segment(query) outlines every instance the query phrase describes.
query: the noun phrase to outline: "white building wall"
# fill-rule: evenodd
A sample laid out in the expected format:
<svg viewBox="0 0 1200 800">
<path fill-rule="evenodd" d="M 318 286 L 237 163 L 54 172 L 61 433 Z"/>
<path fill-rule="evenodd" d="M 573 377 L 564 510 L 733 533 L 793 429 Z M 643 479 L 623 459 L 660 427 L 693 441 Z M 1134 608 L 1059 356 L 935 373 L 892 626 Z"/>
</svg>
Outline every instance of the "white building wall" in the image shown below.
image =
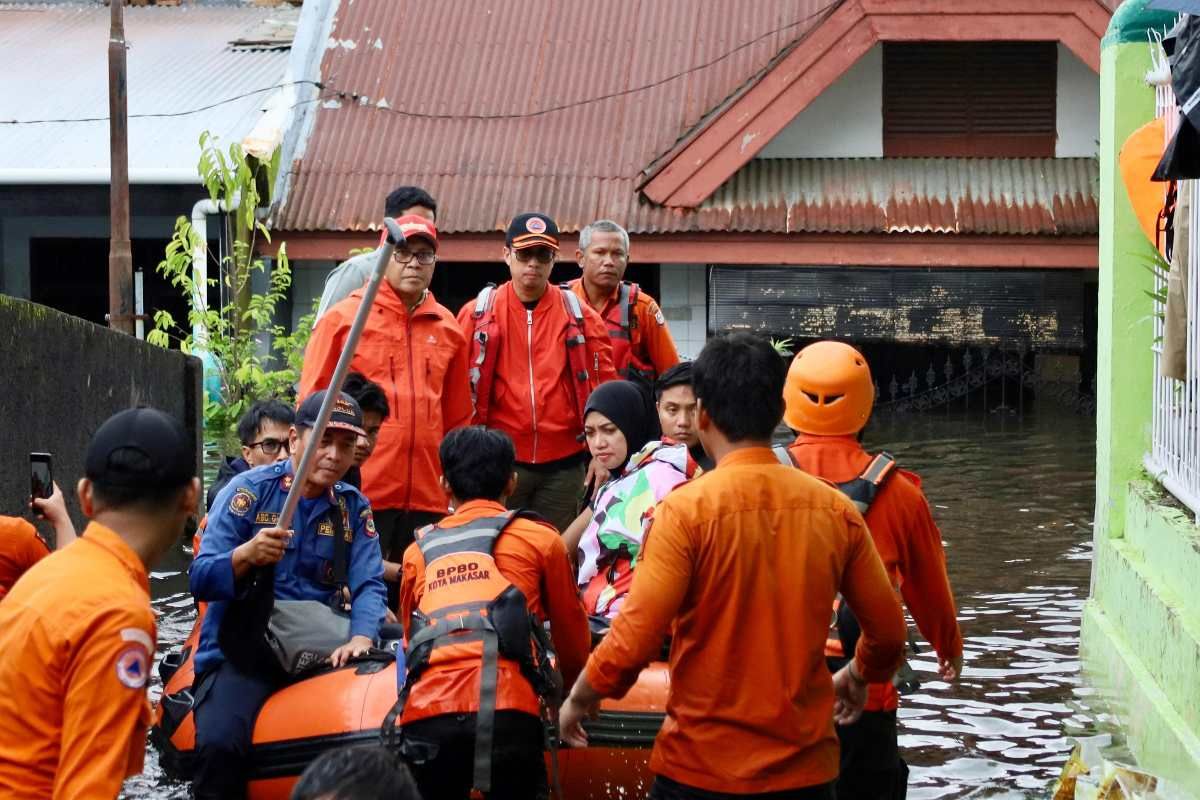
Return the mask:
<svg viewBox="0 0 1200 800">
<path fill-rule="evenodd" d="M 703 347 L 707 336 L 707 266 L 703 264 L 662 264 L 660 274 L 660 294 L 659 303 L 682 359 L 694 359 Z"/>
<path fill-rule="evenodd" d="M 882 46 L 876 45 L 819 96 L 786 127 L 762 149 L 756 158 L 882 157 Z"/>
<path fill-rule="evenodd" d="M 1099 126 L 1099 76 L 1063 45 L 1058 43 L 1058 56 L 1057 100 L 1056 104 L 1057 128 L 1056 157 L 1095 157 L 1098 152 Z"/>
</svg>

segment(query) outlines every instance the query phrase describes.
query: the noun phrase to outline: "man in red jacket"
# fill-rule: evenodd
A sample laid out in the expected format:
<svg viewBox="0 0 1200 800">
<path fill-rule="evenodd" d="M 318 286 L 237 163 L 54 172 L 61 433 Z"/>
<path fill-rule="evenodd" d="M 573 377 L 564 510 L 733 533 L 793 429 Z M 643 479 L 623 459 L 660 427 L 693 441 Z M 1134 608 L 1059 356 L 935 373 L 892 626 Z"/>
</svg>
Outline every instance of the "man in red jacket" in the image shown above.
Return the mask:
<svg viewBox="0 0 1200 800">
<path fill-rule="evenodd" d="M 436 262 L 438 240 L 435 225 L 424 217 L 409 215 L 397 220 L 408 241 L 397 248 L 380 287 L 350 367 L 384 389 L 391 413 L 383 420 L 373 456 L 362 465 L 362 491 L 371 502 L 384 560 L 398 563 L 416 530 L 443 517 L 447 500 L 438 482 L 438 446 L 445 433 L 470 421 L 472 411 L 467 369 L 467 342 L 451 312 L 439 304 L 428 289 Z M 300 398 L 327 387 L 366 289 L 359 289 L 332 307 L 318 322 L 307 348 L 300 384 Z M 387 573 L 398 572 L 398 565 Z"/>
<path fill-rule="evenodd" d="M 512 279 L 498 288 L 489 286 L 459 311 L 458 320 L 470 344 L 471 385 L 475 399 L 475 422 L 506 432 L 515 444 L 518 481 L 515 493 L 508 500 L 509 508 L 528 508 L 542 515 L 561 531 L 575 518 L 585 481 L 586 451 L 580 440 L 587 397 L 598 384 L 616 377 L 607 330 L 599 314 L 570 291 L 549 285 L 549 276 L 559 249 L 558 229 L 553 219 L 541 213 L 525 213 L 513 218 L 507 232 L 504 254 Z"/>
<path fill-rule="evenodd" d="M 888 454 L 871 455 L 863 450 L 857 436 L 867 422 L 874 403 L 874 386 L 866 360 L 855 348 L 841 342 L 821 341 L 802 349 L 791 365 L 785 387 L 785 423 L 800 435 L 788 449 L 792 462 L 806 472 L 833 482 L 859 506 L 892 585 L 897 587 L 918 628 L 937 651 L 940 678 L 952 682 L 962 669 L 962 643 L 940 535 L 916 475 L 896 468 Z M 836 791 L 840 800 L 887 800 L 902 796 L 908 769 L 898 754 L 896 716 L 899 696 L 891 681 L 871 683 L 864 713 L 858 721 L 837 728 L 841 746 L 841 769 Z M 837 636 L 828 638 L 826 655 L 835 667 L 846 655 Z M 856 624 L 840 612 L 839 632 Z"/>
</svg>

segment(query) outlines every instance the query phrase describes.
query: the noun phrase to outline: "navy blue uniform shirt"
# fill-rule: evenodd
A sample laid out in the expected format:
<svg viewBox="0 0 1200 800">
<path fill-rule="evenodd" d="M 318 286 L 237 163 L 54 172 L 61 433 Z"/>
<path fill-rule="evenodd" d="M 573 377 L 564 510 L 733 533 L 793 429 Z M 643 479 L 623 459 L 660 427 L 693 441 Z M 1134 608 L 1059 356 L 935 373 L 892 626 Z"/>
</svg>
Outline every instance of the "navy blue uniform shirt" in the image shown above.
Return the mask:
<svg viewBox="0 0 1200 800">
<path fill-rule="evenodd" d="M 344 523 L 347 534 L 352 534 L 348 556 L 348 584 L 351 595 L 351 635 L 362 635 L 374 640 L 385 615 L 386 600 L 381 553 L 369 503 L 356 488 L 340 482 L 315 499 L 301 498 L 291 526 L 294 533 L 281 561 L 275 565 L 275 597 L 284 600 L 308 600 L 331 601 L 337 588 L 333 582 L 334 530 L 328 515 L 339 499 L 344 503 Z M 196 600 L 209 602 L 194 666 L 197 675 L 218 665 L 223 659 L 216 636 L 227 606 L 245 590 L 245 581 L 235 582 L 231 552 L 265 528 L 276 527 L 294 475 L 291 459 L 245 471 L 233 478 L 215 498 L 201 542 L 190 571 L 190 589 Z"/>
</svg>

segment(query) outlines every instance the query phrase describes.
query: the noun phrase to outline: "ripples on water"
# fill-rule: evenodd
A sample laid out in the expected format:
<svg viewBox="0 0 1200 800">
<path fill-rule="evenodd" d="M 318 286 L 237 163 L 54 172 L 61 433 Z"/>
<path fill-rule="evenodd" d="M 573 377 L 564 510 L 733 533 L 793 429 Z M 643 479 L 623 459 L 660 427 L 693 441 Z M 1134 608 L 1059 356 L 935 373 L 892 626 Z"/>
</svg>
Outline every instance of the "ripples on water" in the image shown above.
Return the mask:
<svg viewBox="0 0 1200 800">
<path fill-rule="evenodd" d="M 1080 611 L 1088 590 L 1094 493 L 1094 425 L 1092 420 L 1042 408 L 1024 419 L 934 414 L 877 421 L 867 433 L 869 449 L 886 449 L 922 478 L 944 539 L 965 642 L 965 674 L 953 688 L 935 679 L 936 656 L 926 645 L 911 661 L 916 672 L 927 678 L 919 692 L 902 700 L 900 743 L 911 770 L 908 798 L 1044 798 L 1072 747 L 1066 735 L 1093 732 L 1104 719 L 1087 708 L 1088 691 L 1079 685 L 1078 639 Z M 184 571 L 190 555 L 181 549 L 151 577 L 162 653 L 187 637 L 194 617 Z M 164 780 L 153 750 L 148 750 L 145 773 L 126 784 L 126 798 L 186 799 L 186 787 Z M 160 689 L 156 679 L 151 694 L 156 699 Z"/>
</svg>

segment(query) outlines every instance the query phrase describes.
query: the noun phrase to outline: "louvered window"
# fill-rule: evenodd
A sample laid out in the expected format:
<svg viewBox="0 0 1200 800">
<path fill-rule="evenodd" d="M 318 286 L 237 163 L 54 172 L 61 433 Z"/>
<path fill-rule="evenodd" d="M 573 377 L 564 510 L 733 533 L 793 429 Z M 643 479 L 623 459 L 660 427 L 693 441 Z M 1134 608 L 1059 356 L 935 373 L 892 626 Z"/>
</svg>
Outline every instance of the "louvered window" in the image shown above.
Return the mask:
<svg viewBox="0 0 1200 800">
<path fill-rule="evenodd" d="M 1055 42 L 934 42 L 926 43 L 884 43 L 883 94 L 884 156 L 1054 157 L 1056 133 L 1057 48 Z"/>
</svg>

